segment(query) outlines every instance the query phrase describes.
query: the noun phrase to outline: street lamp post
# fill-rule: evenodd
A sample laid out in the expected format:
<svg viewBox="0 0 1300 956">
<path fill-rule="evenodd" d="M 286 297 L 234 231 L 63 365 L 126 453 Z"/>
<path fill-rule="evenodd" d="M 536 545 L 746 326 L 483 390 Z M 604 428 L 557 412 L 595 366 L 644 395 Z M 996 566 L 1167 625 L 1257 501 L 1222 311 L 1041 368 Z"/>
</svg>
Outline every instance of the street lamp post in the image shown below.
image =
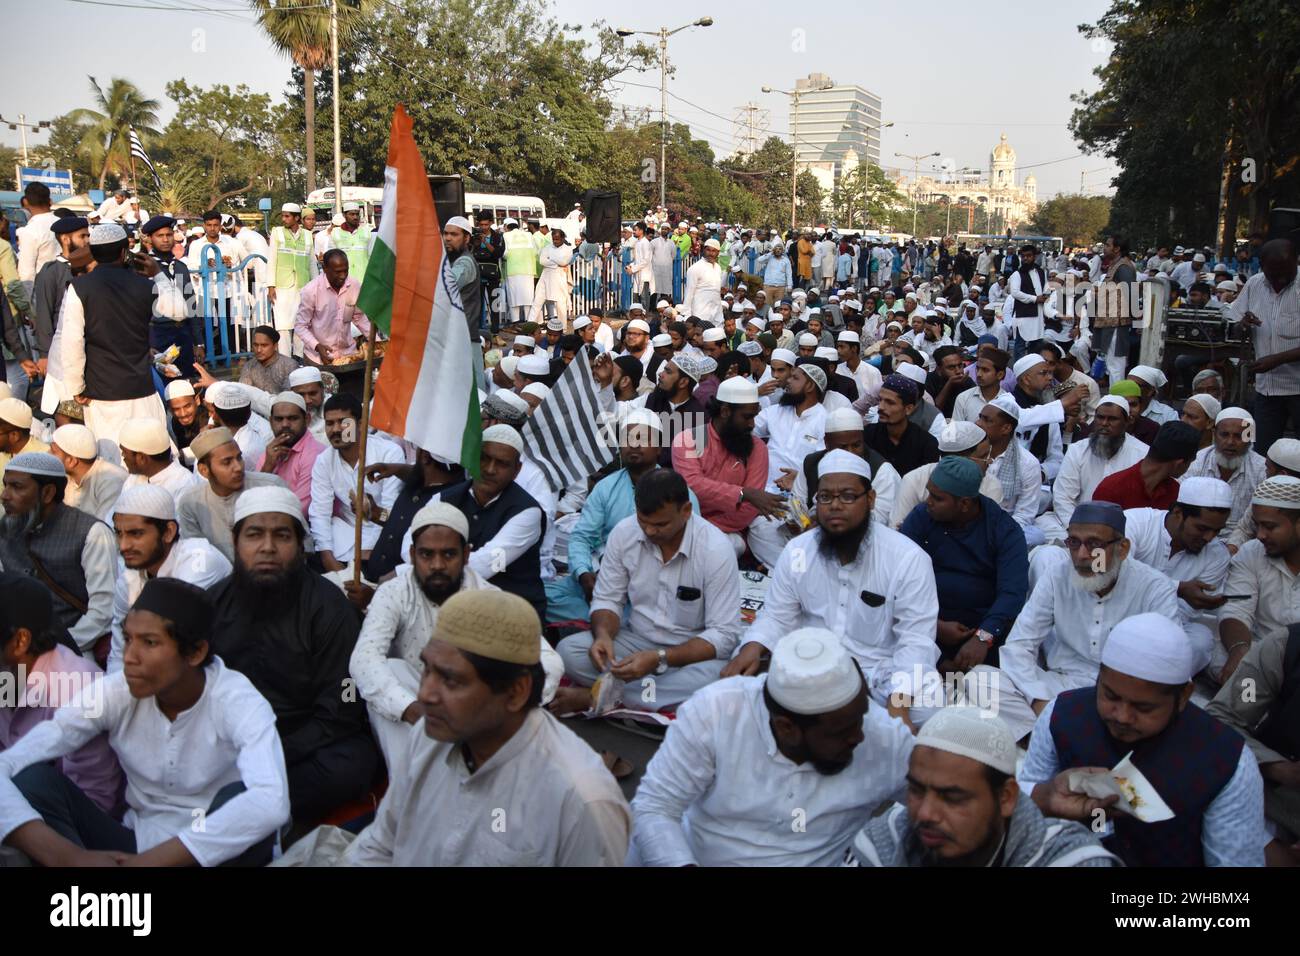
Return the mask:
<svg viewBox="0 0 1300 956">
<path fill-rule="evenodd" d="M 341 149 L 338 39 L 338 0 L 331 0 L 330 19 L 330 32 L 332 61 L 333 138 L 333 156 L 335 193 L 334 214 L 338 216 L 342 212 Z"/>
<path fill-rule="evenodd" d="M 938 151 L 928 154 L 911 155 L 895 152 L 894 156 L 898 158 L 910 159 L 914 162 L 913 195 L 913 212 L 912 233 L 915 237 L 917 213 L 917 203 L 919 172 L 919 163 L 921 159 L 941 156 Z"/>
<path fill-rule="evenodd" d="M 831 88 L 835 84 L 827 79 L 818 85 L 809 87 L 805 90 L 800 90 L 796 84 L 796 89 L 792 91 L 781 90 L 768 86 L 760 87 L 763 93 L 777 93 L 791 97 L 791 120 L 792 130 L 791 143 L 793 151 L 792 168 L 791 209 L 791 216 L 790 225 L 792 230 L 797 227 L 797 184 L 799 139 L 798 134 L 798 115 L 799 99 L 802 92 L 808 92 L 819 91 Z"/>
<path fill-rule="evenodd" d="M 51 126 L 51 121 L 41 121 L 34 123 L 27 123 L 25 113 L 19 113 L 17 122 L 6 121 L 0 116 L 0 123 L 7 123 L 10 129 L 20 131 L 22 159 L 24 166 L 29 163 L 27 136 L 27 131 L 37 132 Z"/>
<path fill-rule="evenodd" d="M 694 26 L 707 27 L 713 25 L 713 18 L 705 16 L 693 22 L 671 30 L 663 26 L 658 31 L 636 31 L 624 28 L 617 29 L 616 34 L 621 38 L 636 35 L 658 36 L 659 60 L 661 76 L 661 154 L 658 174 L 660 185 L 660 206 L 666 208 L 666 144 L 668 123 L 667 118 L 667 91 L 666 82 L 668 61 L 667 56 L 667 41 L 670 36 Z"/>
</svg>

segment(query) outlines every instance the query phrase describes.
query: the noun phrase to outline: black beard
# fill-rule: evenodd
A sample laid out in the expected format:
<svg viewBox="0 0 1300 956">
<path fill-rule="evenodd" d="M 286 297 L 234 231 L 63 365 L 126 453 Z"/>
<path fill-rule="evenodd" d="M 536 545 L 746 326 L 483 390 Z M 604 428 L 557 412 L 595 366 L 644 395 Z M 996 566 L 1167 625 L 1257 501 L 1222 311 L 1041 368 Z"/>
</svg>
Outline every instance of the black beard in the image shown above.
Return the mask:
<svg viewBox="0 0 1300 956">
<path fill-rule="evenodd" d="M 254 577 L 237 557 L 234 565 L 233 584 L 238 602 L 247 606 L 253 613 L 253 618 L 276 618 L 294 609 L 293 595 L 300 589 L 305 570 L 305 559 L 301 554 L 296 563 L 286 571 L 268 576 Z"/>
<path fill-rule="evenodd" d="M 817 547 L 820 554 L 827 559 L 835 558 L 840 561 L 852 560 L 863 544 L 869 538 L 871 521 L 869 513 L 861 526 L 838 534 L 827 531 L 824 527 L 819 527 Z"/>
<path fill-rule="evenodd" d="M 908 856 L 919 853 L 922 866 L 938 868 L 964 868 L 987 865 L 996 848 L 1003 842 L 1005 830 L 999 831 L 997 827 L 991 827 L 987 839 L 976 849 L 959 857 L 949 858 L 941 858 L 920 842 L 918 828 L 914 825 L 910 825 L 905 838 Z"/>
<path fill-rule="evenodd" d="M 792 393 L 788 391 L 784 391 L 779 401 L 779 406 L 793 407 L 797 407 L 802 401 L 805 396 L 801 393 Z"/>
<path fill-rule="evenodd" d="M 724 447 L 728 452 L 746 462 L 752 452 L 754 440 L 751 432 L 739 429 L 732 429 L 726 426 L 721 426 L 717 430 L 720 439 Z"/>
<path fill-rule="evenodd" d="M 439 606 L 460 590 L 463 585 L 463 571 L 461 577 L 442 587 L 434 587 L 429 580 L 420 580 L 417 574 L 417 581 L 421 591 L 428 600 L 435 605 Z"/>
</svg>

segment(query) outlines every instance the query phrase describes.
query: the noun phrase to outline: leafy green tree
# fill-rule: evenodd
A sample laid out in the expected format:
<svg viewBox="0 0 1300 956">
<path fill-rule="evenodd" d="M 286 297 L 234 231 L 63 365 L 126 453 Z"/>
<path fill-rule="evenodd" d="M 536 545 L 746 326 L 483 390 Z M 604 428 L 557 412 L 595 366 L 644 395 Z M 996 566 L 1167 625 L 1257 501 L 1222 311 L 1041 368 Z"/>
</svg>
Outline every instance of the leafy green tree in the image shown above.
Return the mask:
<svg viewBox="0 0 1300 956">
<path fill-rule="evenodd" d="M 283 177 L 282 138 L 291 135 L 287 107 L 273 105 L 270 95 L 254 93 L 242 84 L 232 89 L 222 83 L 207 89 L 189 85 L 184 79 L 167 83 L 166 93 L 176 104 L 178 111 L 165 130 L 155 156 L 165 187 L 170 176 L 182 175 L 190 190 L 201 182 L 205 209 L 260 188 L 266 189 Z"/>
<path fill-rule="evenodd" d="M 1111 156 L 1120 166 L 1109 226 L 1142 245 L 1181 241 L 1202 242 L 1217 234 L 1222 248 L 1236 236 L 1239 211 L 1252 229 L 1264 229 L 1271 205 L 1295 205 L 1300 198 L 1300 124 L 1295 123 L 1295 104 L 1300 98 L 1300 18 L 1293 0 L 1259 0 L 1238 4 L 1213 3 L 1208 0 L 1116 0 L 1097 23 L 1079 27 L 1088 38 L 1115 45 L 1109 58 L 1094 71 L 1101 84 L 1095 92 L 1076 94 L 1071 129 L 1085 151 Z"/>
<path fill-rule="evenodd" d="M 1111 199 L 1103 196 L 1088 196 L 1075 194 L 1058 196 L 1040 203 L 1028 226 L 1037 234 L 1060 236 L 1067 246 L 1077 246 L 1088 245 L 1101 239 L 1111 215 Z"/>
<path fill-rule="evenodd" d="M 840 177 L 832 194 L 831 203 L 834 218 L 841 228 L 876 227 L 894 217 L 896 211 L 906 205 L 906 198 L 879 166 L 867 163 L 858 165 Z"/>
<path fill-rule="evenodd" d="M 306 190 L 311 193 L 316 187 L 315 130 L 315 76 L 329 64 L 331 59 L 331 6 L 319 0 L 250 0 L 250 4 L 258 19 L 259 24 L 277 50 L 289 56 L 304 76 Z M 337 7 L 337 32 L 340 52 L 352 44 L 358 31 L 366 20 L 379 15 L 379 0 L 339 0 Z"/>
<path fill-rule="evenodd" d="M 121 178 L 129 174 L 131 167 L 129 132 L 133 127 L 144 142 L 157 135 L 159 101 L 145 97 L 135 85 L 120 76 L 112 78 L 107 88 L 101 88 L 94 77 L 89 77 L 95 108 L 76 109 L 66 115 L 71 122 L 85 124 L 79 149 L 89 162 L 98 167 L 98 188 L 103 189 L 110 172 Z"/>
</svg>

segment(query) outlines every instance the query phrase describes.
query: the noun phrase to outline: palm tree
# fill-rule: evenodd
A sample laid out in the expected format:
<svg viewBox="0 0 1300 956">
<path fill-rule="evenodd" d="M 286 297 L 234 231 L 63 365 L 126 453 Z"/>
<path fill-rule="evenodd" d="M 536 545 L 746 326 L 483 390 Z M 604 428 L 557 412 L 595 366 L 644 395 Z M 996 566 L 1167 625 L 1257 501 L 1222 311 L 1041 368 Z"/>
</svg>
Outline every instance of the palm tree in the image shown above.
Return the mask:
<svg viewBox="0 0 1300 956">
<path fill-rule="evenodd" d="M 128 80 L 118 77 L 112 78 L 106 90 L 101 88 L 93 76 L 89 77 L 96 109 L 75 109 L 67 116 L 71 121 L 85 124 L 86 128 L 78 150 L 100 169 L 99 188 L 104 189 L 107 176 L 113 171 L 120 178 L 131 170 L 129 132 L 133 126 L 142 139 L 157 135 L 159 101 L 148 98 Z"/>
<path fill-rule="evenodd" d="M 326 67 L 330 58 L 330 5 L 322 0 L 249 0 L 261 26 L 277 50 L 288 55 L 304 72 L 306 179 L 307 193 L 316 189 L 315 133 L 315 74 Z M 339 43 L 341 47 L 355 33 L 363 19 L 374 7 L 376 0 L 338 0 L 337 9 Z"/>
</svg>

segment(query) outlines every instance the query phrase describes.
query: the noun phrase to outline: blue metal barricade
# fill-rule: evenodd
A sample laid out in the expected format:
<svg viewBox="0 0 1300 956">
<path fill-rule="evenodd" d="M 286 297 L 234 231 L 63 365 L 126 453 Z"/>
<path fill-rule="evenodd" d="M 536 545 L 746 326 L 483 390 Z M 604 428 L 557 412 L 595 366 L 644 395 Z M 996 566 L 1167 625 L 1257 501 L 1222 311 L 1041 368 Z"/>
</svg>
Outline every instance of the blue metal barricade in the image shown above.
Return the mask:
<svg viewBox="0 0 1300 956">
<path fill-rule="evenodd" d="M 259 254 L 249 255 L 236 266 L 226 267 L 220 247 L 213 243 L 206 243 L 200 253 L 201 265 L 196 284 L 197 307 L 203 316 L 204 340 L 208 363 L 227 366 L 250 353 L 252 330 L 260 325 L 273 325 L 271 307 L 266 294 L 266 288 L 258 279 L 259 268 L 255 260 L 265 265 L 267 259 Z M 208 250 L 212 250 L 212 265 L 208 264 Z"/>
</svg>

